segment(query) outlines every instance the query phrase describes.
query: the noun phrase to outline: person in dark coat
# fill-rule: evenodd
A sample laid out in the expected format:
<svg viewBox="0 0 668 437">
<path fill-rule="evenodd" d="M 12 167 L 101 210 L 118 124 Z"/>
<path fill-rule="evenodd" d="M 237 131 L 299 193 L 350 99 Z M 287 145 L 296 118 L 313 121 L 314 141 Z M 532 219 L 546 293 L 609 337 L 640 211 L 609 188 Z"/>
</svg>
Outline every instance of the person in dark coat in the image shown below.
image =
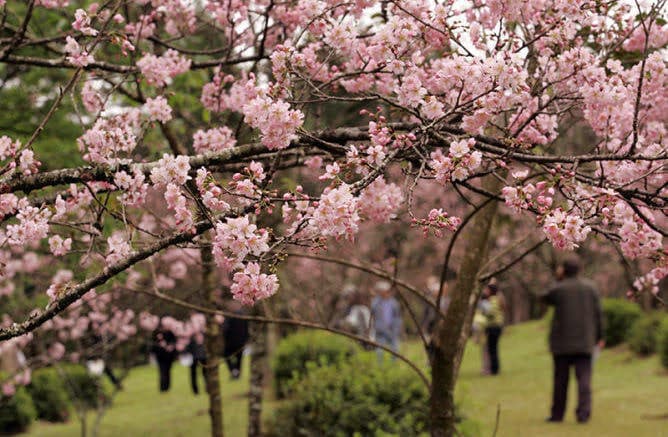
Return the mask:
<svg viewBox="0 0 668 437">
<path fill-rule="evenodd" d="M 226 317 L 222 327 L 224 342 L 223 354 L 231 375 L 232 379 L 238 379 L 240 376 L 244 348 L 249 338 L 249 330 L 248 321 L 244 319 L 232 317 Z M 230 305 L 230 309 L 234 314 L 244 315 L 245 313 L 242 306 L 238 302 L 234 301 Z"/>
<path fill-rule="evenodd" d="M 562 422 L 565 411 L 570 368 L 575 367 L 578 389 L 578 402 L 576 412 L 577 421 L 582 424 L 589 420 L 591 413 L 591 390 L 592 354 L 596 346 L 604 347 L 602 315 L 598 290 L 593 282 L 579 278 L 580 264 L 578 258 L 572 257 L 563 262 L 556 271 L 557 281 L 542 298 L 549 305 L 555 306 L 549 338 L 549 343 L 554 362 L 553 395 L 551 414 L 546 420 L 550 422 Z"/>
<path fill-rule="evenodd" d="M 198 366 L 202 365 L 202 371 L 204 378 L 204 367 L 206 364 L 206 352 L 202 336 L 201 334 L 192 337 L 190 342 L 186 348 L 186 351 L 192 355 L 192 363 L 190 367 L 190 375 L 192 391 L 196 396 L 199 392 L 197 378 L 197 370 Z"/>
<path fill-rule="evenodd" d="M 171 367 L 177 357 L 176 344 L 176 337 L 173 332 L 160 326 L 154 333 L 151 351 L 154 355 L 159 368 L 159 387 L 161 392 L 169 391 L 171 379 Z"/>
</svg>

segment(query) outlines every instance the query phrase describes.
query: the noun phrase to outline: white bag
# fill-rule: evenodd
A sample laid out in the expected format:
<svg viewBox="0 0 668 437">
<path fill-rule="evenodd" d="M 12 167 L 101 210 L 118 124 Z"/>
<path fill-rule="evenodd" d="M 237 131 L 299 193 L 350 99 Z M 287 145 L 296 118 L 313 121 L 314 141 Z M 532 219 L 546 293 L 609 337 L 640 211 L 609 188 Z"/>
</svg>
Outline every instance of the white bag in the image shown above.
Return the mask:
<svg viewBox="0 0 668 437">
<path fill-rule="evenodd" d="M 186 354 L 180 354 L 179 357 L 179 361 L 182 366 L 187 367 L 193 366 L 192 365 L 194 360 L 193 359 L 193 355 L 188 353 L 184 353 Z"/>
</svg>

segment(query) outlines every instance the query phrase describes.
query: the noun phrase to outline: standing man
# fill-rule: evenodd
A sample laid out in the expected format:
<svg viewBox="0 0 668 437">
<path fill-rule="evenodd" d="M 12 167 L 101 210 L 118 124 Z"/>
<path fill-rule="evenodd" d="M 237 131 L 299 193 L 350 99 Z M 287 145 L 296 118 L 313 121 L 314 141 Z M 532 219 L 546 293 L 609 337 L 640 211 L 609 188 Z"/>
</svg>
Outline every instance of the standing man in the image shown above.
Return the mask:
<svg viewBox="0 0 668 437">
<path fill-rule="evenodd" d="M 389 348 L 394 352 L 398 352 L 399 342 L 399 337 L 401 332 L 402 322 L 400 308 L 398 301 L 392 296 L 392 287 L 390 283 L 386 281 L 376 282 L 375 289 L 378 294 L 372 301 L 371 313 L 376 342 Z M 377 351 L 379 362 L 382 362 L 384 352 L 380 347 Z M 393 355 L 392 360 L 397 359 Z"/>
<path fill-rule="evenodd" d="M 576 411 L 576 418 L 579 423 L 587 423 L 591 414 L 591 392 L 592 354 L 596 345 L 604 347 L 602 320 L 602 314 L 598 292 L 594 284 L 590 281 L 578 278 L 580 263 L 578 258 L 572 257 L 565 260 L 557 269 L 556 274 L 558 282 L 551 287 L 543 297 L 544 301 L 555 308 L 550 331 L 549 343 L 554 362 L 553 399 L 549 422 L 561 422 L 565 413 L 570 367 L 574 366 L 578 385 L 578 403 Z"/>
</svg>

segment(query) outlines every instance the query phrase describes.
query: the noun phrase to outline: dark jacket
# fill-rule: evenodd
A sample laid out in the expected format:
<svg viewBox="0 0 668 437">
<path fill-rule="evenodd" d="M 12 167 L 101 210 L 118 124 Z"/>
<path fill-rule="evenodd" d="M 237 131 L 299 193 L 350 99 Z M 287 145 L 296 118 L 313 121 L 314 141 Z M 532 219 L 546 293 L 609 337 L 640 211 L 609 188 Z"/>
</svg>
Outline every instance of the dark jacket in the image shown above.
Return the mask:
<svg viewBox="0 0 668 437">
<path fill-rule="evenodd" d="M 242 350 L 248 341 L 249 339 L 249 325 L 246 319 L 237 318 L 229 316 L 225 318 L 222 327 L 222 331 L 224 339 L 224 345 L 223 356 L 226 357 L 230 356 Z M 243 315 L 246 314 L 241 311 L 237 311 L 238 314 Z"/>
<path fill-rule="evenodd" d="M 543 297 L 546 303 L 555 307 L 551 325 L 549 341 L 551 352 L 556 355 L 569 354 L 591 354 L 597 342 L 602 339 L 603 331 L 602 313 L 597 289 L 591 281 L 577 278 L 567 278 L 553 285 Z"/>
</svg>

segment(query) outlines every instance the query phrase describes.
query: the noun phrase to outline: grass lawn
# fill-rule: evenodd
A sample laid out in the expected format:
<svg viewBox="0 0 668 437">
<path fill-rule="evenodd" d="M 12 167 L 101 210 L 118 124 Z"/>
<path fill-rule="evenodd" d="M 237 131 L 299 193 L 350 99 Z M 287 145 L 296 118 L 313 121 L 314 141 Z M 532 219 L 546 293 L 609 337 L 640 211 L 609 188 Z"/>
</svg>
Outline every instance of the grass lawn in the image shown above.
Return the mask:
<svg viewBox="0 0 668 437">
<path fill-rule="evenodd" d="M 476 435 L 491 436 L 495 425 L 497 406 L 501 409 L 497 437 L 570 436 L 616 436 L 649 437 L 668 436 L 668 420 L 656 418 L 668 414 L 668 374 L 661 371 L 656 356 L 646 359 L 635 359 L 623 347 L 605 351 L 596 363 L 594 370 L 593 417 L 588 425 L 577 425 L 573 411 L 576 397 L 574 375 L 572 375 L 567 417 L 563 424 L 547 424 L 542 421 L 548 414 L 551 391 L 551 359 L 546 346 L 546 323 L 532 322 L 506 328 L 500 342 L 502 374 L 497 377 L 484 377 L 479 375 L 480 353 L 478 346 L 471 343 L 465 354 L 458 391 L 465 415 L 477 423 Z M 189 370 L 177 364 L 172 371 L 172 390 L 165 395 L 157 391 L 157 368 L 149 366 L 134 369 L 126 381 L 124 390 L 116 397 L 114 405 L 103 418 L 100 436 L 206 436 L 208 432 L 207 398 L 204 393 L 194 397 L 189 388 Z M 225 428 L 226 434 L 234 437 L 246 434 L 248 380 L 230 381 L 226 368 L 221 368 Z M 42 437 L 79 435 L 79 425 L 74 416 L 70 423 L 64 425 L 41 423 L 34 424 L 29 435 Z M 404 343 L 404 351 L 423 365 L 426 360 L 418 343 Z M 246 366 L 244 376 L 249 376 Z"/>
</svg>

